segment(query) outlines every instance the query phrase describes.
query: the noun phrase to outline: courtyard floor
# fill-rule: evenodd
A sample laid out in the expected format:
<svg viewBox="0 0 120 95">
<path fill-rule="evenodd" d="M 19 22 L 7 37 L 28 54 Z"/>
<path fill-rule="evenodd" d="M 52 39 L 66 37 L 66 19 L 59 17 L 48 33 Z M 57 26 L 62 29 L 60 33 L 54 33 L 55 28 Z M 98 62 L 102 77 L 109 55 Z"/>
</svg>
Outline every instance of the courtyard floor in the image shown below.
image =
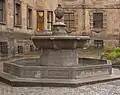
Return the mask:
<svg viewBox="0 0 120 95">
<path fill-rule="evenodd" d="M 58 87 L 57 88 L 51 87 L 47 88 L 49 87 L 11 87 L 3 83 L 0 83 L 0 95 L 120 95 L 120 80 L 115 80 L 117 81 L 113 81 L 104 83 L 99 83 L 91 85 L 87 85 L 76 88 Z"/>
</svg>

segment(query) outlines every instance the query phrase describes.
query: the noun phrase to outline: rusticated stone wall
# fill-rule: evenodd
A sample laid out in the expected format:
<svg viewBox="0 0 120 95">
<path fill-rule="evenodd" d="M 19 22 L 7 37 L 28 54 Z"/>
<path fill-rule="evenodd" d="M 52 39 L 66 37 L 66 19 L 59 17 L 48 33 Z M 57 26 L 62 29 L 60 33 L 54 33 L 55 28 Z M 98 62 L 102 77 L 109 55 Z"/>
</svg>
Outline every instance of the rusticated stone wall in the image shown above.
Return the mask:
<svg viewBox="0 0 120 95">
<path fill-rule="evenodd" d="M 106 40 L 105 43 L 106 45 L 106 41 L 110 41 L 109 42 L 112 40 L 111 44 L 112 43 L 114 42 L 112 41 L 116 41 L 118 42 L 114 45 L 117 46 L 118 44 L 120 29 L 120 18 L 119 20 L 120 14 L 120 0 L 62 0 L 62 4 L 65 8 L 74 9 L 77 14 L 78 15 L 74 17 L 79 20 L 74 20 L 78 23 L 74 26 L 76 26 L 76 32 L 73 34 L 77 34 L 80 35 L 84 32 L 92 37 L 100 39 Z M 99 33 L 94 32 L 97 31 L 93 29 L 93 24 L 92 19 L 93 21 L 92 13 L 94 12 L 102 12 L 103 14 L 103 29 L 98 29 L 96 30 L 101 32 Z"/>
</svg>

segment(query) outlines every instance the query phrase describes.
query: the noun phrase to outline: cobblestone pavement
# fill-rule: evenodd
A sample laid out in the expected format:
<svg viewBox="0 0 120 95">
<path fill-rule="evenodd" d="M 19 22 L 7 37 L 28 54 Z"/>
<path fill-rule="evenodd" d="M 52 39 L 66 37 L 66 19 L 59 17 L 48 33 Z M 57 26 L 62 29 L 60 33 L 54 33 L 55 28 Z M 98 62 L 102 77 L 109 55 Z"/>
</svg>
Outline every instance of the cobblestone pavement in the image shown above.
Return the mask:
<svg viewBox="0 0 120 95">
<path fill-rule="evenodd" d="M 87 85 L 76 88 L 58 87 L 57 88 L 53 87 L 11 87 L 3 83 L 0 83 L 0 95 L 120 95 L 120 80 L 115 80 L 117 81 L 112 81 L 104 83 L 100 83 L 91 85 Z"/>
</svg>

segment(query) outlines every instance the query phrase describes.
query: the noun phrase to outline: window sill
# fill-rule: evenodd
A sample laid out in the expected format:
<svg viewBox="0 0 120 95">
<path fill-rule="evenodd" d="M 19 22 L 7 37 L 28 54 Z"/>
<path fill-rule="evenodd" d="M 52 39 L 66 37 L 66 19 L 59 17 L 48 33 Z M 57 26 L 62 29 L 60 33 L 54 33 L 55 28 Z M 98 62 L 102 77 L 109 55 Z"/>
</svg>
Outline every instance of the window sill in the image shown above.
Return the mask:
<svg viewBox="0 0 120 95">
<path fill-rule="evenodd" d="M 19 25 L 13 25 L 16 27 L 21 28 L 23 26 Z"/>
<path fill-rule="evenodd" d="M 0 22 L 0 25 L 6 25 L 6 22 Z"/>
</svg>

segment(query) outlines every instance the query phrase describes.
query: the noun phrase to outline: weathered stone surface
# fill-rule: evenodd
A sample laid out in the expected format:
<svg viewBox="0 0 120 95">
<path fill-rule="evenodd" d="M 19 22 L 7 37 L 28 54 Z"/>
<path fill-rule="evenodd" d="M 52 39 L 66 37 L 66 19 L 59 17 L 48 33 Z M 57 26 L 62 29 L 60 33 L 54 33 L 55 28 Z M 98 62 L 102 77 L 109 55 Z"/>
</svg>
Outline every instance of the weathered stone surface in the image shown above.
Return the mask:
<svg viewBox="0 0 120 95">
<path fill-rule="evenodd" d="M 77 62 L 77 56 L 76 59 L 71 61 L 74 63 L 67 62 L 73 58 L 73 56 L 71 57 L 69 53 L 70 59 L 66 59 L 67 58 L 63 56 L 64 59 L 61 59 L 62 56 L 57 56 L 60 58 L 56 58 L 56 56 L 53 57 L 52 62 L 51 59 L 47 58 L 46 63 L 48 60 L 48 63 L 41 64 L 41 59 L 39 62 L 39 58 L 37 59 L 25 59 L 13 61 L 11 62 L 3 63 L 3 71 L 11 75 L 11 76 L 13 75 L 18 77 L 23 78 L 46 79 L 78 79 L 91 78 L 91 79 L 95 77 L 106 76 L 110 75 L 112 72 L 112 65 L 107 62 L 108 61 L 103 60 L 84 58 L 78 59 L 82 61 L 78 61 L 81 63 L 75 63 L 76 60 Z M 58 61 L 57 63 L 53 63 L 53 61 Z M 59 83 L 59 81 L 57 80 L 55 81 Z M 58 65 L 58 62 L 62 62 L 60 63 Z M 50 55 L 49 57 L 51 57 Z M 60 59 L 62 60 L 59 60 Z"/>
<path fill-rule="evenodd" d="M 67 50 L 62 49 L 60 50 L 42 50 L 44 51 L 40 53 L 42 53 L 40 59 L 40 65 L 47 66 L 74 66 L 78 64 L 78 58 L 76 50 L 72 49 L 74 50 L 69 50 L 71 49 Z M 46 59 L 47 57 L 47 61 Z"/>
</svg>

